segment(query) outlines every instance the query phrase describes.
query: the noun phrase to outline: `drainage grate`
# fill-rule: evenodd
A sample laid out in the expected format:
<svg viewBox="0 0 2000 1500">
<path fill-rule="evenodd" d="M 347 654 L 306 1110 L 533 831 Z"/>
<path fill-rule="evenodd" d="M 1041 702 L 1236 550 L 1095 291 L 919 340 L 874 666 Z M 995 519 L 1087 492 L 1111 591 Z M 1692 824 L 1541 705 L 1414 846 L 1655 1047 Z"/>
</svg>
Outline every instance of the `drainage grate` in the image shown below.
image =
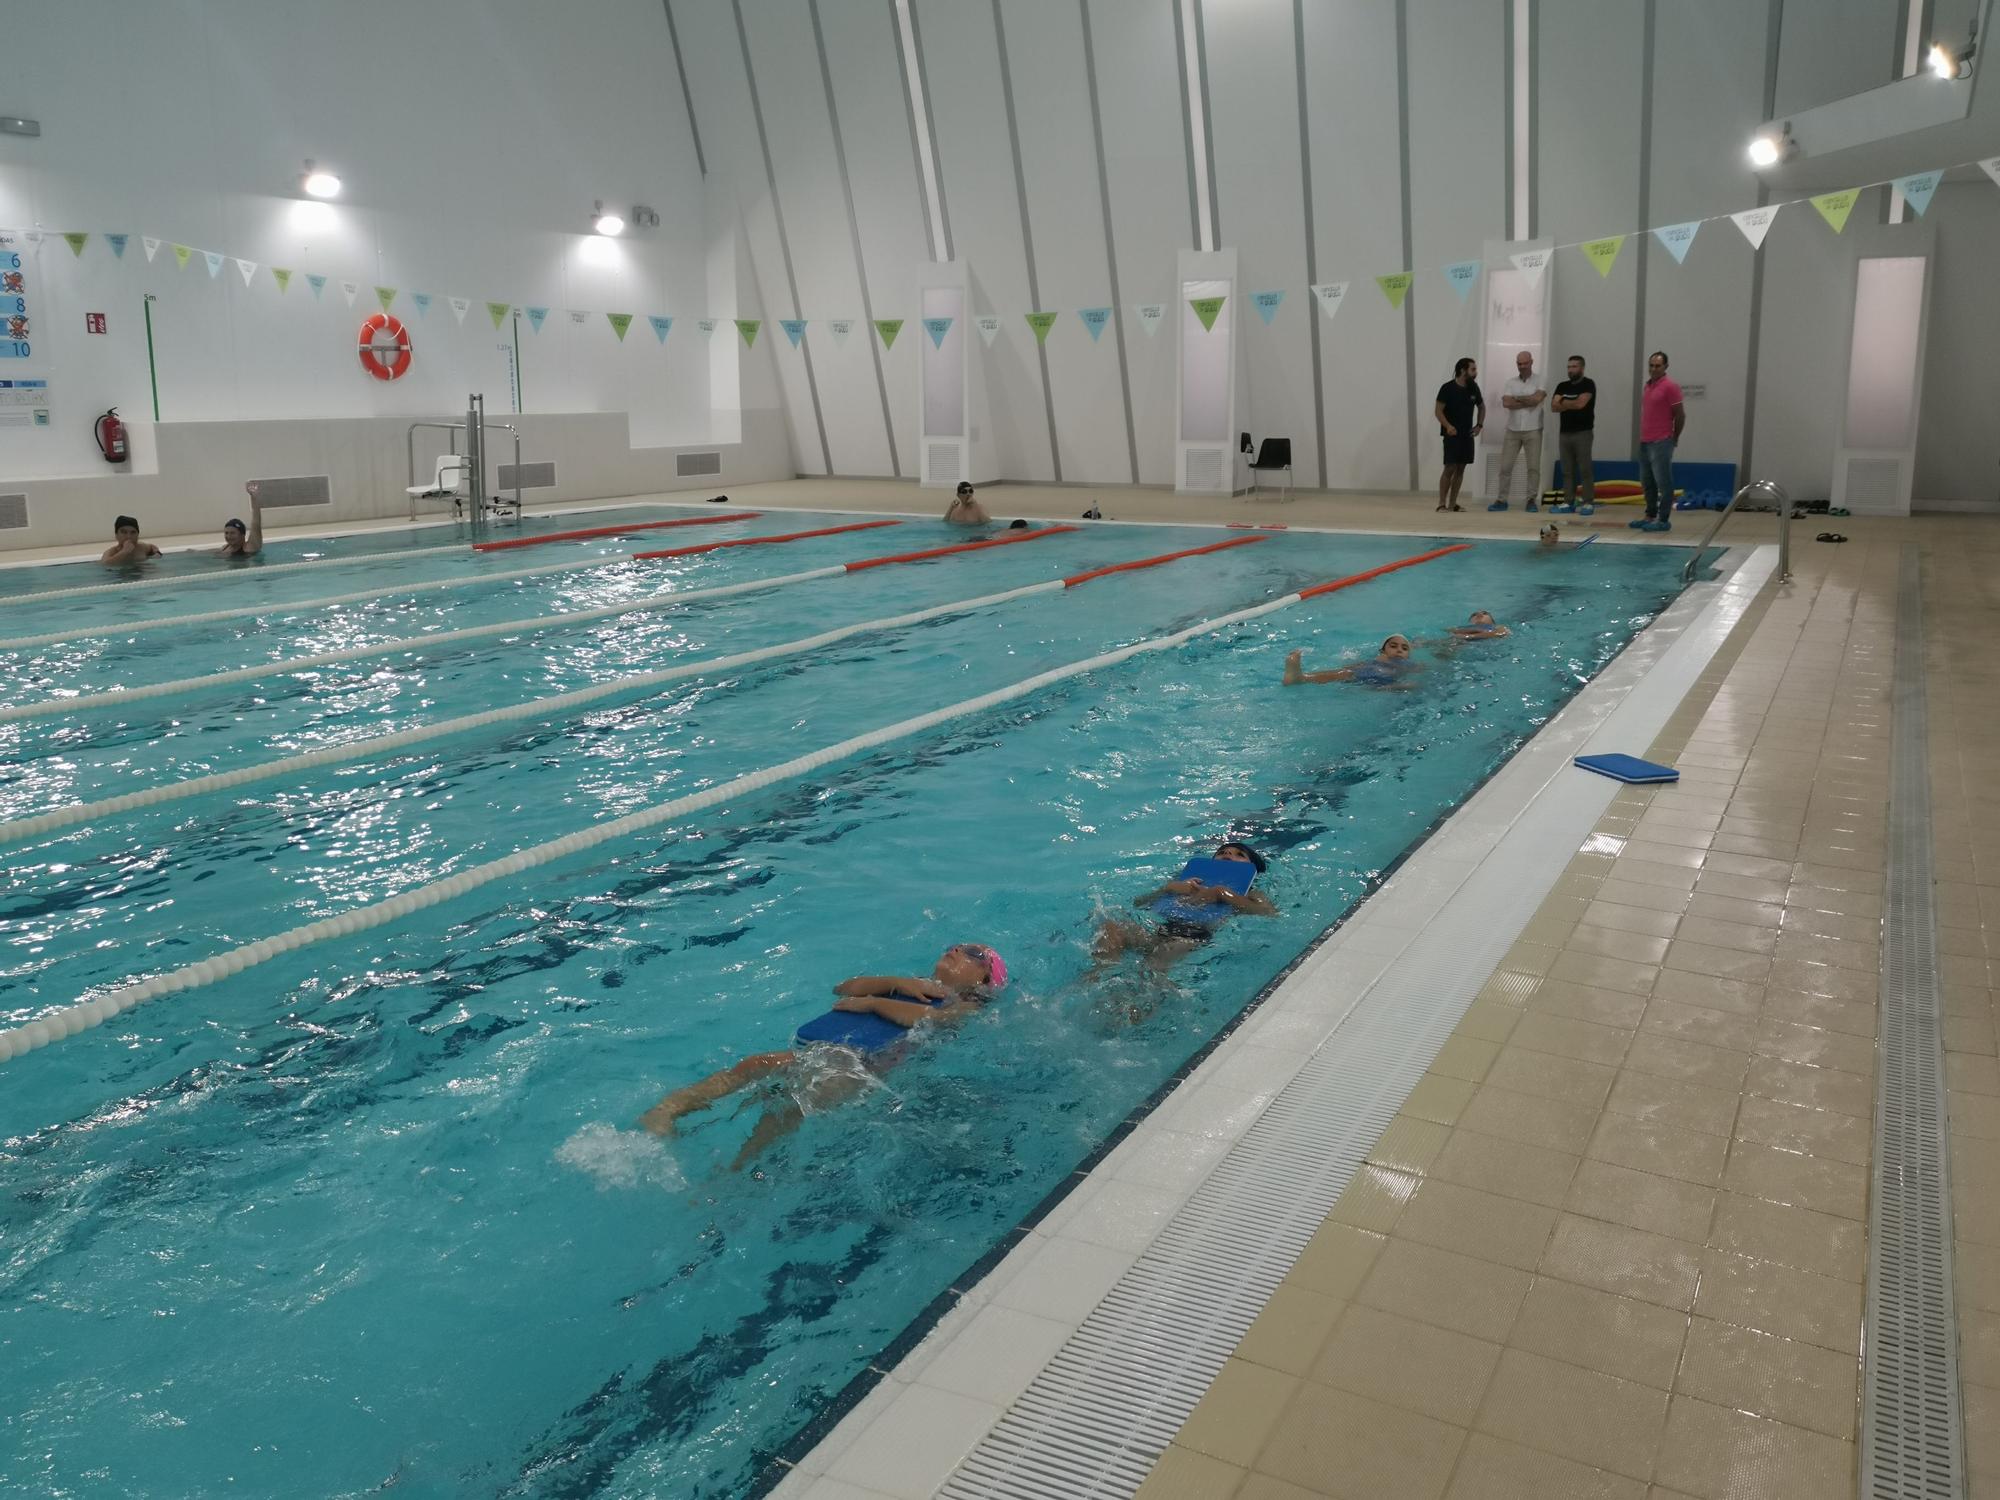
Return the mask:
<svg viewBox="0 0 2000 1500">
<path fill-rule="evenodd" d="M 1917 547 L 1902 549 L 1892 723 L 1891 781 L 1880 1000 L 1879 1047 L 1859 1488 L 1863 1500 L 1958 1500 L 1964 1490 L 1953 1290 L 1946 1117 L 1936 936 L 1921 579 Z"/>
</svg>

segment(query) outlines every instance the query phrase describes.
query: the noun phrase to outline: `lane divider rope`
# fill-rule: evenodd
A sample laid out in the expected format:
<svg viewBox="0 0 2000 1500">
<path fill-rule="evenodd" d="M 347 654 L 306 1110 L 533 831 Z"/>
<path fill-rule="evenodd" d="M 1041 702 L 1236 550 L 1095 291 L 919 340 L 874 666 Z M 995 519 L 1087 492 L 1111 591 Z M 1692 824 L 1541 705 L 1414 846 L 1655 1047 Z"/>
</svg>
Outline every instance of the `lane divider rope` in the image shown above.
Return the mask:
<svg viewBox="0 0 2000 1500">
<path fill-rule="evenodd" d="M 631 553 L 633 560 L 663 559 L 699 555 L 730 548 L 767 545 L 896 525 L 901 523 L 893 518 L 852 523 L 796 532 L 731 539 L 670 549 Z"/>
<path fill-rule="evenodd" d="M 752 511 L 703 515 L 665 520 L 569 530 L 474 544 L 471 551 L 482 553 L 511 550 L 569 541 L 629 535 L 653 530 L 722 523 L 758 518 L 762 513 Z"/>
<path fill-rule="evenodd" d="M 939 557 L 1034 541 L 1057 535 L 1075 532 L 1081 529 L 1067 524 L 1038 529 L 1012 532 L 1002 536 L 918 551 L 858 560 L 845 565 L 847 571 L 856 572 L 879 567 L 926 560 Z"/>
<path fill-rule="evenodd" d="M 0 1063 L 95 1027 L 132 1008 L 165 995 L 212 984 L 279 956 L 336 937 L 346 937 L 379 927 L 537 867 L 816 771 L 833 763 L 1033 694 L 1041 689 L 1149 653 L 1171 650 L 1194 638 L 1239 625 L 1333 591 L 1470 547 L 1459 543 L 1318 586 L 1030 676 L 1013 684 L 883 727 L 659 805 L 584 828 L 354 910 L 328 917 L 149 978 L 125 981 L 102 995 L 71 1003 L 47 1015 L 0 1032 Z"/>
<path fill-rule="evenodd" d="M 1101 577 L 1158 566 L 1188 557 L 1203 555 L 1270 540 L 1267 536 L 1258 535 L 1236 538 L 1148 558 L 1114 564 L 1077 574 L 1063 580 L 1065 587 L 1074 587 Z"/>
</svg>

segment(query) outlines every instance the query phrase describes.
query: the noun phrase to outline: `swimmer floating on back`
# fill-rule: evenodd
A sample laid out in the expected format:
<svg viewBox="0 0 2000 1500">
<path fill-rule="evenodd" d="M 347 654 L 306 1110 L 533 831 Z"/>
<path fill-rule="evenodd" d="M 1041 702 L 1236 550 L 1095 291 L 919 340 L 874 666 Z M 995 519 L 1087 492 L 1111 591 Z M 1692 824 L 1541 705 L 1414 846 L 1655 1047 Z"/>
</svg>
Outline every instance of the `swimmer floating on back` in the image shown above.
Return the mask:
<svg viewBox="0 0 2000 1500">
<path fill-rule="evenodd" d="M 1450 628 L 1448 635 L 1455 640 L 1464 641 L 1505 638 L 1510 635 L 1509 629 L 1497 623 L 1490 611 L 1478 610 L 1471 614 L 1467 625 Z"/>
<path fill-rule="evenodd" d="M 1252 888 L 1255 878 L 1266 870 L 1266 860 L 1248 845 L 1234 840 L 1220 844 L 1207 864 L 1234 866 L 1247 872 L 1228 885 L 1186 874 L 1136 898 L 1133 905 L 1154 910 L 1157 920 L 1147 923 L 1110 919 L 1100 925 L 1092 949 L 1097 968 L 1105 967 L 1128 952 L 1142 954 L 1148 966 L 1161 971 L 1213 938 L 1216 929 L 1232 915 L 1276 916 L 1277 908 L 1263 893 Z M 1211 877 L 1223 872 L 1210 868 Z"/>
<path fill-rule="evenodd" d="M 1399 683 L 1422 667 L 1411 659 L 1413 648 L 1410 638 L 1400 634 L 1393 634 L 1385 639 L 1376 658 L 1346 667 L 1308 673 L 1302 668 L 1302 650 L 1293 650 L 1285 659 L 1283 685 L 1350 681 L 1372 686 L 1387 686 Z"/>
<path fill-rule="evenodd" d="M 676 1120 L 780 1072 L 801 1074 L 789 1098 L 766 1111 L 732 1164 L 739 1168 L 800 1124 L 806 1112 L 842 1102 L 867 1086 L 873 1076 L 901 1060 L 906 1033 L 920 1023 L 956 1024 L 977 1011 L 1007 984 L 1007 967 L 998 952 L 988 944 L 964 943 L 948 948 L 935 964 L 930 978 L 884 975 L 855 976 L 836 985 L 833 1011 L 800 1028 L 801 1047 L 751 1056 L 704 1079 L 671 1092 L 642 1116 L 639 1124 L 656 1135 L 672 1135 Z M 817 1056 L 832 1065 L 815 1069 L 802 1066 Z"/>
</svg>

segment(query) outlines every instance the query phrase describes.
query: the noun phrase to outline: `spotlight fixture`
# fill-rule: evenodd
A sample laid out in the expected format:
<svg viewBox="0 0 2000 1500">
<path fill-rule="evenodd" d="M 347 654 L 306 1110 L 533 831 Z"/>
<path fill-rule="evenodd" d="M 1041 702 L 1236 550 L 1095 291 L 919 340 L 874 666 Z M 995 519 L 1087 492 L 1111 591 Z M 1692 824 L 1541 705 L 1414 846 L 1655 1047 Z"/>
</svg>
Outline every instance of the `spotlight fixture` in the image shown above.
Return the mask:
<svg viewBox="0 0 2000 1500">
<path fill-rule="evenodd" d="M 1798 145 L 1791 133 L 1790 123 L 1786 122 L 1777 130 L 1763 129 L 1749 143 L 1747 155 L 1754 168 L 1763 169 L 1791 160 L 1799 154 Z"/>
<path fill-rule="evenodd" d="M 622 233 L 626 227 L 625 220 L 615 213 L 605 209 L 602 200 L 596 200 L 593 209 L 593 228 L 597 234 L 605 236 L 616 236 Z"/>
<path fill-rule="evenodd" d="M 1926 68 L 1937 79 L 1948 81 L 1969 79 L 1972 71 L 1971 61 L 1977 50 L 1976 39 L 1977 26 L 1975 21 L 1964 44 L 1958 47 L 1949 46 L 1941 42 L 1933 41 L 1927 52 Z"/>
<path fill-rule="evenodd" d="M 317 167 L 313 159 L 307 159 L 304 164 L 305 169 L 301 179 L 301 186 L 308 195 L 321 199 L 332 199 L 341 192 L 342 181 L 337 175 Z"/>
</svg>

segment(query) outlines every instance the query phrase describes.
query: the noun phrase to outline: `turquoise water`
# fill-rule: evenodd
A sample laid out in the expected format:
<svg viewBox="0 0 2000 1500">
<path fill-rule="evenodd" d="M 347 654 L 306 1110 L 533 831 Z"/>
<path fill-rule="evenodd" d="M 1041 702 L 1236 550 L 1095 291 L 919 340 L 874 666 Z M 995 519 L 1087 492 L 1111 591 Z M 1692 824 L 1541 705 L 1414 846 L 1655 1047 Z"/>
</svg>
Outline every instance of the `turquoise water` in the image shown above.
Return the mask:
<svg viewBox="0 0 2000 1500">
<path fill-rule="evenodd" d="M 299 950 L 0 1067 L 0 1360 L 8 1374 L 0 1491 L 84 1496 L 291 1495 L 728 1496 L 745 1492 L 765 1461 L 1625 643 L 1677 590 L 1678 550 L 1599 546 L 1560 555 L 1489 543 L 1029 697 L 364 934 Z M 1058 665 L 1439 545 L 1424 539 L 1296 534 L 605 703 L 125 816 L 10 848 L 0 915 L 0 1024 L 304 923 Z M 0 819 L 1210 541 L 1216 531 L 1120 525 L 930 562 L 0 726 Z M 934 522 L 660 563 L 617 562 L 631 550 L 838 523 L 790 513 L 625 543 L 392 558 L 0 608 L 0 638 L 102 623 L 106 637 L 0 654 L 15 702 L 203 672 L 963 540 Z M 860 1101 L 812 1118 L 747 1173 L 727 1170 L 764 1101 L 728 1101 L 662 1142 L 631 1127 L 663 1092 L 786 1039 L 849 973 L 926 971 L 944 945 L 969 939 L 998 945 L 1015 973 L 1005 997 L 955 1034 L 928 1039 Z M 1227 830 L 1265 849 L 1277 919 L 1239 919 L 1160 984 L 1126 972 L 1086 983 L 1090 930 Z M 1370 653 L 1391 629 L 1433 639 L 1481 606 L 1514 628 L 1507 642 L 1422 650 L 1413 688 L 1279 687 L 1282 655 L 1299 646 L 1311 668 Z M 567 554 L 606 566 L 401 598 L 397 584 L 532 566 Z M 264 617 L 119 638 L 116 624 L 256 601 Z M 0 594 L 99 579 L 96 569 L 0 574 Z M 364 587 L 374 600 L 315 611 L 286 604 Z"/>
</svg>

